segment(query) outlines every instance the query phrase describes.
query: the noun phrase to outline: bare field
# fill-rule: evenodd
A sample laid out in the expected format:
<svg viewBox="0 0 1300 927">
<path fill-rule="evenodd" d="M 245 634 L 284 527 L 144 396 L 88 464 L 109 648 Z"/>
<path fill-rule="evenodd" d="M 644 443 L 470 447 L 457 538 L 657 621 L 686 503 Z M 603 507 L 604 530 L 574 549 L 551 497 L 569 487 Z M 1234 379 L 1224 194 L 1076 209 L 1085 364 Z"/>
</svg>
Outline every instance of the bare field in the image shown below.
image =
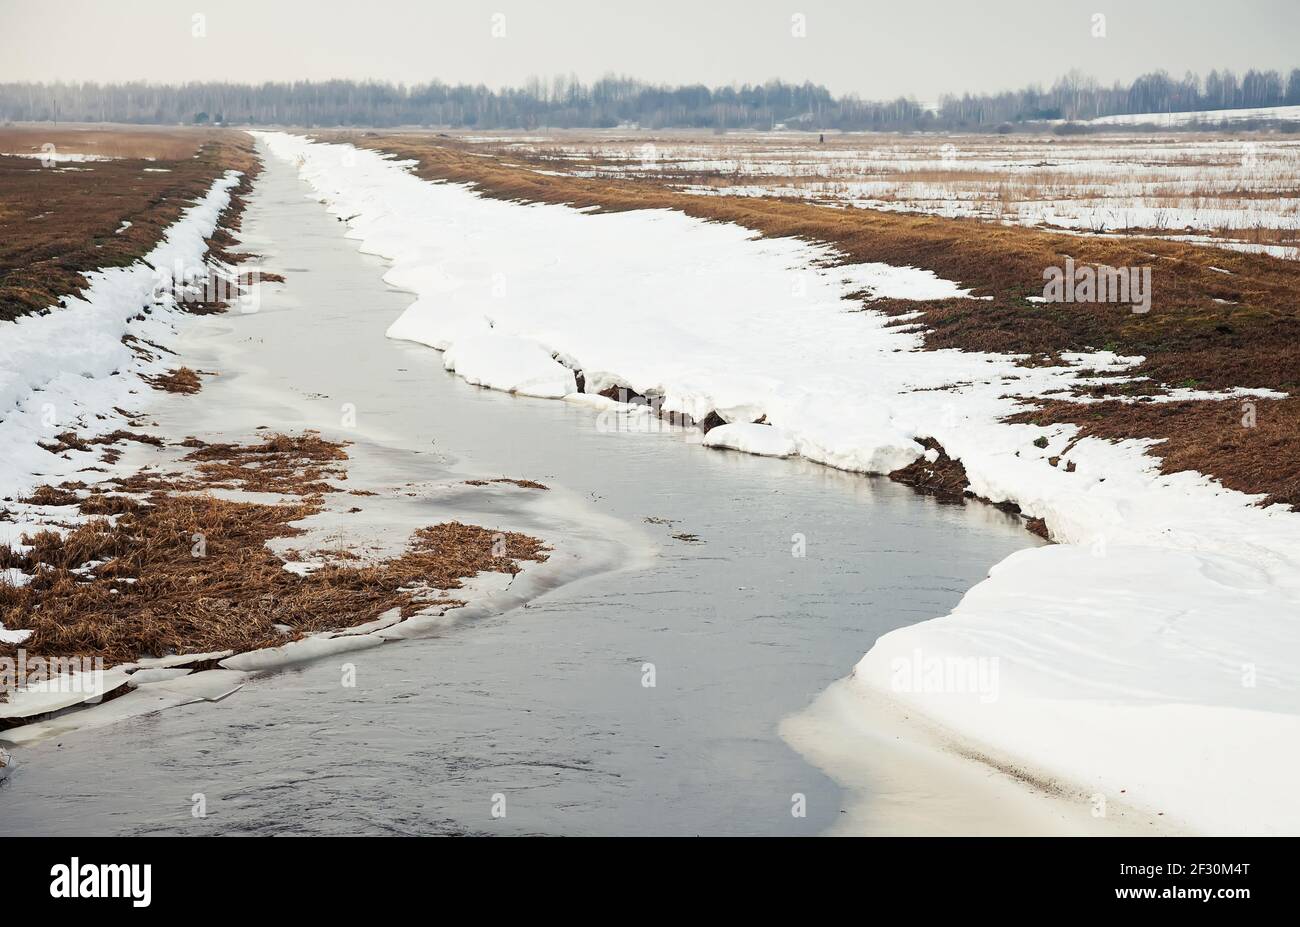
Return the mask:
<svg viewBox="0 0 1300 927">
<path fill-rule="evenodd" d="M 516 137 L 500 135 L 460 136 L 482 149 L 539 170 L 578 177 L 639 179 L 691 194 L 785 198 L 821 204 L 962 217 L 1076 233 L 1153 235 L 1296 258 L 1300 250 L 1300 138 L 1275 133 L 1057 136 L 1053 135 L 950 135 L 847 134 L 826 136 L 823 143 L 812 133 L 647 135 L 623 133 L 559 133 Z"/>
<path fill-rule="evenodd" d="M 227 130 L 184 127 L 26 124 L 0 127 L 0 155 L 24 156 L 39 159 L 44 156 L 77 155 L 103 159 L 165 160 L 172 161 L 193 156 L 204 144 L 231 135 Z"/>
<path fill-rule="evenodd" d="M 230 168 L 252 175 L 257 165 L 248 136 L 236 131 L 140 128 L 74 129 L 36 126 L 0 129 L 0 152 L 18 152 L 0 156 L 0 321 L 52 308 L 61 297 L 81 291 L 84 271 L 132 263 L 152 249 L 170 224 Z"/>
</svg>

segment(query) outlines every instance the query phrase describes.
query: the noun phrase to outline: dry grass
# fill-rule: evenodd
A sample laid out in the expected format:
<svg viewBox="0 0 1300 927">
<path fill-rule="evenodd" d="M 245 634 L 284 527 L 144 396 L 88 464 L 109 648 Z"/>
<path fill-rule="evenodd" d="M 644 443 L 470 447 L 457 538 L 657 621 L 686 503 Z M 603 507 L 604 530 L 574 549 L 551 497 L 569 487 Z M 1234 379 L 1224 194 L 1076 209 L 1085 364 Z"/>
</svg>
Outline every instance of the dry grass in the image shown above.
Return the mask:
<svg viewBox="0 0 1300 927">
<path fill-rule="evenodd" d="M 156 436 L 128 431 L 124 429 L 117 429 L 111 432 L 89 438 L 82 438 L 72 431 L 57 434 L 54 442 L 37 442 L 40 447 L 54 454 L 62 454 L 69 450 L 87 452 L 98 446 L 114 445 L 122 441 L 131 441 L 158 446 L 163 444 L 162 440 Z"/>
<path fill-rule="evenodd" d="M 123 492 L 144 493 L 179 491 L 186 492 L 216 489 L 287 494 L 309 497 L 341 491 L 325 480 L 345 481 L 348 477 L 343 463 L 348 458 L 343 445 L 321 439 L 317 433 L 311 431 L 295 436 L 272 434 L 264 436 L 261 444 L 207 443 L 195 438 L 187 438 L 181 445 L 193 449 L 182 459 L 193 468 L 168 472 L 148 469 L 109 482 Z"/>
<path fill-rule="evenodd" d="M 206 143 L 227 135 L 219 129 L 142 126 L 89 126 L 23 125 L 0 127 L 0 153 L 17 154 L 41 154 L 44 145 L 52 144 L 59 154 L 83 154 L 118 159 L 173 161 L 190 158 Z"/>
<path fill-rule="evenodd" d="M 1291 140 L 1274 135 L 1103 135 L 1080 139 L 1026 134 L 1002 135 L 916 136 L 863 133 L 830 136 L 821 144 L 809 136 L 737 135 L 708 137 L 688 132 L 645 134 L 555 132 L 547 139 L 476 139 L 475 149 L 541 170 L 620 178 L 696 193 L 758 192 L 762 195 L 838 205 L 886 205 L 909 212 L 955 215 L 1098 232 L 1165 235 L 1185 233 L 1188 221 L 1206 238 L 1293 248 L 1300 244 L 1297 211 L 1300 207 L 1300 150 Z"/>
<path fill-rule="evenodd" d="M 202 384 L 197 373 L 190 368 L 182 366 L 166 373 L 151 377 L 145 377 L 146 381 L 157 390 L 183 394 L 194 394 L 201 390 Z"/>
<path fill-rule="evenodd" d="M 132 661 L 140 656 L 231 649 L 239 651 L 277 645 L 311 632 L 362 625 L 397 607 L 405 616 L 430 606 L 458 604 L 443 593 L 460 588 L 464 579 L 486 571 L 516 574 L 522 561 L 546 560 L 544 544 L 525 535 L 452 522 L 418 529 L 401 556 L 372 564 L 354 564 L 355 557 L 337 557 L 306 577 L 289 572 L 266 542 L 302 533 L 296 523 L 323 510 L 318 497 L 312 497 L 320 462 L 347 459 L 342 447 L 309 435 L 299 438 L 277 435 L 258 446 L 204 445 L 194 452 L 201 463 L 231 467 L 254 461 L 250 487 L 293 485 L 303 500 L 270 505 L 226 500 L 160 488 L 141 500 L 97 491 L 75 504 L 87 515 L 113 514 L 114 518 L 95 518 L 62 536 L 50 530 L 23 539 L 33 548 L 22 555 L 0 549 L 0 567 L 18 567 L 34 576 L 26 587 L 0 586 L 0 618 L 8 628 L 34 631 L 23 646 L 31 654 L 103 657 L 108 664 Z M 44 487 L 33 496 L 60 505 L 73 505 L 68 489 Z M 219 468 L 198 481 L 212 488 L 228 484 L 229 471 Z"/>
<path fill-rule="evenodd" d="M 228 169 L 242 170 L 247 175 L 222 223 L 237 226 L 243 196 L 258 166 L 251 141 L 241 133 L 214 131 L 173 133 L 169 130 L 130 130 L 77 131 L 76 135 L 84 149 L 131 152 L 129 159 L 45 167 L 32 159 L 0 156 L 0 321 L 54 308 L 61 297 L 79 293 L 86 283 L 82 274 L 93 269 L 128 265 L 149 252 L 160 240 L 165 230 Z M 57 139 L 59 133 L 41 128 L 0 131 L 0 150 L 21 150 Z M 220 232 L 211 243 L 218 257 L 228 232 Z M 142 151 L 160 157 L 157 161 L 139 160 Z"/>
<path fill-rule="evenodd" d="M 1162 441 L 1152 452 L 1161 458 L 1162 472 L 1169 473 L 1192 470 L 1213 475 L 1229 488 L 1266 497 L 1265 504 L 1281 503 L 1300 511 L 1300 397 L 1281 400 L 1248 400 L 1254 411 L 1253 426 L 1246 427 L 1248 409 L 1241 400 L 1186 402 L 1123 402 L 1116 400 L 1084 405 L 1065 401 L 1053 401 L 1036 410 L 1015 415 L 1011 421 L 1041 425 L 1071 423 L 1080 425 L 1080 437 L 1095 437 L 1113 440 L 1143 438 Z M 1056 465 L 1069 467 L 1069 451 L 1064 452 Z"/>
</svg>

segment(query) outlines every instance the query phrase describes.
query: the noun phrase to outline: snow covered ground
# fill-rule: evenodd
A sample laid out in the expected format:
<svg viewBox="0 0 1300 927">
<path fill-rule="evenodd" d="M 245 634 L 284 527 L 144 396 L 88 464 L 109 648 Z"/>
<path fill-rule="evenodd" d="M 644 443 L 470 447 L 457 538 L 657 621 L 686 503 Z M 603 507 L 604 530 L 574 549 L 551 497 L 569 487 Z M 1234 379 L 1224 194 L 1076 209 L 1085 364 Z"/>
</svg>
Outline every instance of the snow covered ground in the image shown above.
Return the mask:
<svg viewBox="0 0 1300 927">
<path fill-rule="evenodd" d="M 1295 258 L 1300 225 L 1300 140 L 1274 135 L 1227 137 L 1125 135 L 1067 136 L 1018 134 L 1009 136 L 935 135 L 910 136 L 864 135 L 833 136 L 824 146 L 805 136 L 729 136 L 714 141 L 598 139 L 592 141 L 497 139 L 498 150 L 553 161 L 559 172 L 583 176 L 627 176 L 660 179 L 690 194 L 792 198 L 884 210 L 961 217 L 1087 233 L 1188 233 L 1200 236 L 1190 240 Z"/>
<path fill-rule="evenodd" d="M 186 211 L 145 258 L 130 265 L 85 273 L 88 285 L 79 296 L 68 296 L 48 313 L 0 324 L 0 448 L 0 497 L 15 501 L 41 483 L 56 484 L 97 460 L 93 453 L 70 450 L 57 456 L 39 446 L 38 442 L 51 443 L 61 432 L 87 430 L 88 435 L 111 431 L 127 422 L 118 409 L 139 410 L 152 390 L 140 378 L 168 370 L 165 359 L 147 360 L 124 344 L 124 335 L 156 343 L 165 341 L 183 315 L 175 301 L 180 289 L 162 281 L 202 270 L 206 243 L 241 176 L 231 171 L 215 182 L 203 199 Z M 19 547 L 22 534 L 45 527 L 48 512 L 11 501 L 4 503 L 16 520 L 0 522 L 0 542 Z M 0 640 L 12 641 L 28 632 L 6 632 L 0 627 Z"/>
<path fill-rule="evenodd" d="M 1083 439 L 1067 448 L 1077 429 L 997 423 L 1019 407 L 1011 395 L 1039 396 L 1073 381 L 1081 368 L 1123 367 L 1124 359 L 1102 354 L 1073 357 L 1069 367 L 1024 368 L 1002 355 L 921 351 L 918 335 L 892 327 L 846 295 L 869 287 L 880 297 L 960 292 L 960 284 L 894 268 L 829 266 L 831 250 L 795 240 L 758 239 L 746 229 L 659 210 L 590 215 L 568 207 L 487 201 L 460 185 L 428 183 L 379 154 L 272 132 L 260 135 L 276 155 L 291 162 L 365 250 L 392 260 L 386 280 L 418 296 L 388 334 L 440 348 L 446 365 L 473 382 L 538 395 L 559 395 L 581 369 L 588 394 L 615 385 L 662 398 L 663 408 L 701 418 L 711 410 L 735 425 L 714 443 L 761 453 L 795 453 L 841 469 L 884 474 L 923 455 L 919 437 L 933 437 L 966 466 L 973 492 L 1044 519 L 1058 544 L 1017 554 L 1000 564 L 951 614 L 882 636 L 853 672 L 853 684 L 927 715 L 992 760 L 1082 789 L 1101 810 L 1107 800 L 1141 805 L 1195 830 L 1217 833 L 1298 833 L 1300 804 L 1291 782 L 1300 745 L 1300 518 L 1192 473 L 1161 475 L 1144 442 Z M 589 394 L 566 398 L 592 404 L 597 428 L 605 420 Z"/>
<path fill-rule="evenodd" d="M 1095 125 L 1157 125 L 1163 127 L 1195 125 L 1199 124 L 1210 125 L 1230 124 L 1251 121 L 1275 120 L 1288 122 L 1300 121 L 1300 106 L 1267 107 L 1170 113 L 1124 114 L 1099 117 L 1089 121 Z"/>
</svg>

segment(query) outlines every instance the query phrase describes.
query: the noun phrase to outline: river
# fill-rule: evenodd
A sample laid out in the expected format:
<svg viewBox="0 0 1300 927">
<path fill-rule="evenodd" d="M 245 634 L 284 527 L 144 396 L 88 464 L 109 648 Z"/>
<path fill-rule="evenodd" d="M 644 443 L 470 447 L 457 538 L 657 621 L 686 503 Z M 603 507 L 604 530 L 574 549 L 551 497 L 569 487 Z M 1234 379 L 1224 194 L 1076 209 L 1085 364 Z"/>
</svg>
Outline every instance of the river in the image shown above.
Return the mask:
<svg viewBox="0 0 1300 927">
<path fill-rule="evenodd" d="M 1016 519 L 984 505 L 946 506 L 896 484 L 795 460 L 768 459 L 704 448 L 679 428 L 640 433 L 598 428 L 594 410 L 570 403 L 517 397 L 471 386 L 443 370 L 439 353 L 383 335 L 412 298 L 382 283 L 383 261 L 361 254 L 289 166 L 270 157 L 244 218 L 244 243 L 287 277 L 284 287 L 267 285 L 259 312 L 197 319 L 178 347 L 188 363 L 219 372 L 198 396 L 163 400 L 156 416 L 162 428 L 180 437 L 231 425 L 336 432 L 342 403 L 356 407 L 358 444 L 371 462 L 399 459 L 406 472 L 527 478 L 549 484 L 594 539 L 610 534 L 605 563 L 517 608 L 347 656 L 356 666 L 357 686 L 340 686 L 339 659 L 324 659 L 259 676 L 220 703 L 190 705 L 25 746 L 0 793 L 0 834 L 818 834 L 836 828 L 848 801 L 841 786 L 790 748 L 777 729 L 846 673 L 882 632 L 946 613 L 1003 556 L 1037 542 Z M 191 815 L 195 794 L 204 795 L 206 818 Z"/>
</svg>

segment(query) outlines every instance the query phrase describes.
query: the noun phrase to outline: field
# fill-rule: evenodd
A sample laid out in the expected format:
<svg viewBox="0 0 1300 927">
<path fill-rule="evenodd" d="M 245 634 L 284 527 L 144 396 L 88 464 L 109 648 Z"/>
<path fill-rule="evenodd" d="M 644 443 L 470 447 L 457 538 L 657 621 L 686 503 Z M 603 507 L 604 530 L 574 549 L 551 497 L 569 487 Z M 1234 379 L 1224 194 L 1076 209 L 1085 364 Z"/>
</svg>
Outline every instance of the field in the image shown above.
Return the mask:
<svg viewBox="0 0 1300 927">
<path fill-rule="evenodd" d="M 1295 258 L 1300 237 L 1300 137 L 1273 134 L 1141 135 L 830 135 L 822 142 L 813 134 L 696 136 L 560 135 L 518 137 L 469 136 L 477 147 L 536 169 L 575 177 L 634 178 L 692 194 L 773 197 L 822 204 L 960 217 L 1088 234 L 1152 235 Z"/>
<path fill-rule="evenodd" d="M 141 128 L 56 128 L 33 126 L 0 128 L 0 320 L 10 320 L 51 307 L 62 297 L 82 291 L 85 271 L 130 264 L 151 250 L 171 224 L 228 169 L 254 173 L 255 163 L 247 135 L 233 131 Z"/>
<path fill-rule="evenodd" d="M 731 163 L 719 157 L 730 141 L 697 139 L 696 149 L 668 139 L 460 137 L 423 133 L 337 133 L 324 136 L 379 149 L 416 162 L 420 177 L 472 183 L 485 195 L 517 201 L 563 203 L 603 210 L 672 208 L 697 217 L 738 223 L 769 237 L 794 237 L 831 244 L 846 262 L 876 262 L 919 267 L 972 289 L 978 301 L 865 299 L 863 305 L 923 331 L 926 347 L 1020 355 L 1027 366 L 1059 362 L 1064 353 L 1104 350 L 1129 359 L 1124 374 L 1060 397 L 1062 401 L 1025 414 L 1027 420 L 1079 422 L 1095 436 L 1169 441 L 1161 465 L 1169 472 L 1196 469 L 1232 488 L 1300 507 L 1300 401 L 1290 396 L 1300 385 L 1300 318 L 1294 296 L 1300 289 L 1300 262 L 1236 247 L 1224 249 L 1182 241 L 1178 235 L 1069 234 L 1033 225 L 892 209 L 856 208 L 814 197 L 756 196 L 751 180 L 762 165 L 769 177 L 831 175 L 847 164 L 862 164 L 861 147 L 842 140 L 825 149 L 806 139 L 794 158 L 788 138 L 761 140 L 746 147 L 740 173 L 715 172 L 714 195 L 701 196 L 705 166 Z M 1149 313 L 1106 302 L 1044 303 L 1044 273 L 1068 258 L 1083 266 L 1152 268 L 1152 299 Z M 1296 190 L 1295 149 L 1280 141 L 1265 160 L 1279 189 Z M 1204 138 L 1190 137 L 1166 155 L 1185 176 L 1198 176 L 1196 164 L 1207 159 Z M 1046 137 L 1033 142 L 984 140 L 978 144 L 1059 145 L 1081 152 L 1100 144 L 1094 162 L 1111 163 L 1114 141 L 1065 142 Z M 1250 210 L 1257 201 L 1243 193 L 1222 198 Z M 1249 399 L 1254 417 L 1250 430 L 1242 427 L 1242 401 Z M 1227 165 L 1203 171 L 1227 184 Z M 651 156 L 644 167 L 631 159 L 639 151 Z M 896 149 L 916 143 L 896 137 Z M 906 179 L 894 161 L 891 176 Z"/>
</svg>

